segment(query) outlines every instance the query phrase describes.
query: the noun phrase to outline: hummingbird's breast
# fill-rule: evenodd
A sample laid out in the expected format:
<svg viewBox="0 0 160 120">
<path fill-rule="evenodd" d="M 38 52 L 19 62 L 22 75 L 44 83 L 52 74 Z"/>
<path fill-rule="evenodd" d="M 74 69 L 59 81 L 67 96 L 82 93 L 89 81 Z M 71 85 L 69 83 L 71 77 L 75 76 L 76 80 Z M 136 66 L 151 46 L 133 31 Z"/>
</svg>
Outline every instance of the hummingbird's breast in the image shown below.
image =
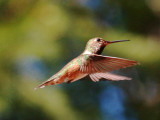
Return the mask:
<svg viewBox="0 0 160 120">
<path fill-rule="evenodd" d="M 80 70 L 80 66 L 78 62 L 78 59 L 76 58 L 74 59 L 65 66 L 64 67 L 64 68 L 59 71 L 57 75 L 59 78 L 59 79 L 58 83 L 67 82 L 72 82 L 80 79 L 88 75 L 89 74 L 82 73 Z"/>
<path fill-rule="evenodd" d="M 74 80 L 72 81 L 78 80 L 88 75 L 81 72 L 80 71 L 80 66 L 77 60 L 76 59 L 74 65 L 69 68 L 67 72 L 67 76 L 69 80 Z"/>
</svg>

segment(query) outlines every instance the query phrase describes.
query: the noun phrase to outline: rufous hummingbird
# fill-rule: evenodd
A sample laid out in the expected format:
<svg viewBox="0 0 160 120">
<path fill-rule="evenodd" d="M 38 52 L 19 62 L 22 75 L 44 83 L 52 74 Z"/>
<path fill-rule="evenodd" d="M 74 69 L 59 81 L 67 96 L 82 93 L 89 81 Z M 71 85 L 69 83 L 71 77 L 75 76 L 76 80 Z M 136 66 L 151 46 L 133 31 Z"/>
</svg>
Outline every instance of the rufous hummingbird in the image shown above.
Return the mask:
<svg viewBox="0 0 160 120">
<path fill-rule="evenodd" d="M 114 74 L 109 72 L 123 68 L 124 68 L 139 64 L 138 63 L 138 62 L 131 60 L 116 57 L 106 56 L 102 56 L 101 54 L 105 47 L 110 44 L 119 42 L 130 41 L 128 40 L 124 40 L 108 41 L 101 39 L 103 38 L 98 37 L 94 38 L 93 38 L 88 41 L 85 49 L 84 52 L 77 57 L 71 61 L 65 66 L 57 73 L 51 77 L 46 81 L 34 89 L 41 88 L 42 88 L 49 85 L 54 85 L 64 83 L 70 83 L 78 80 L 88 75 L 89 75 L 92 81 L 97 82 L 101 80 L 102 78 L 113 81 L 126 80 L 131 80 L 131 78 L 124 76 Z"/>
</svg>

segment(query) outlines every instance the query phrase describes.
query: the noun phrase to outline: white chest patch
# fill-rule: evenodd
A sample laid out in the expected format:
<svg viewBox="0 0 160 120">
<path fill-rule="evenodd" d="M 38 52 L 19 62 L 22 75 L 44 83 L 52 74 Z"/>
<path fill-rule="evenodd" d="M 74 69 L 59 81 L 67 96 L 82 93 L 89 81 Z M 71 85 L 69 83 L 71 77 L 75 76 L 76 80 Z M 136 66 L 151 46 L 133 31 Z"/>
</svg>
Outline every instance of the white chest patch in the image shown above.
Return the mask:
<svg viewBox="0 0 160 120">
<path fill-rule="evenodd" d="M 90 51 L 86 50 L 83 54 L 92 54 Z"/>
</svg>

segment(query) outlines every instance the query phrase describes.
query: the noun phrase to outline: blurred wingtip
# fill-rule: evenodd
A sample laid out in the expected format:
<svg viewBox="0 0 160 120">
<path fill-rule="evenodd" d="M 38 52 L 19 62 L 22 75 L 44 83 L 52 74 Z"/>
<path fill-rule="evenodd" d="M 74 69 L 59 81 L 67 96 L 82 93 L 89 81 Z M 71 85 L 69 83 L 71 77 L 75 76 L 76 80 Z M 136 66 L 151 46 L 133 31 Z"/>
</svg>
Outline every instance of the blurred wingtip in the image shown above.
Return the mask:
<svg viewBox="0 0 160 120">
<path fill-rule="evenodd" d="M 123 80 L 132 80 L 132 78 L 128 77 L 127 77 Z"/>
<path fill-rule="evenodd" d="M 129 80 L 129 81 L 133 79 L 132 78 L 124 76 L 116 75 L 121 77 L 114 80 L 114 79 L 111 81 L 118 81 Z"/>
</svg>

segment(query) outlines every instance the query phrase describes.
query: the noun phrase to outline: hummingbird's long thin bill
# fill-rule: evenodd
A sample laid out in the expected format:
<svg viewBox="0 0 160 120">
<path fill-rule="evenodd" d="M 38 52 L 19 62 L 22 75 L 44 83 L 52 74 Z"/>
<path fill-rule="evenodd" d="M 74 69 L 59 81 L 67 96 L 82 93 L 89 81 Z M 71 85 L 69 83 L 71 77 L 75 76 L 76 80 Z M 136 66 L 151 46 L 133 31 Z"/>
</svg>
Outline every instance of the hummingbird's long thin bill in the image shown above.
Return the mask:
<svg viewBox="0 0 160 120">
<path fill-rule="evenodd" d="M 120 42 L 131 41 L 129 40 L 116 40 L 114 41 L 108 41 L 109 43 L 113 43 Z"/>
</svg>

